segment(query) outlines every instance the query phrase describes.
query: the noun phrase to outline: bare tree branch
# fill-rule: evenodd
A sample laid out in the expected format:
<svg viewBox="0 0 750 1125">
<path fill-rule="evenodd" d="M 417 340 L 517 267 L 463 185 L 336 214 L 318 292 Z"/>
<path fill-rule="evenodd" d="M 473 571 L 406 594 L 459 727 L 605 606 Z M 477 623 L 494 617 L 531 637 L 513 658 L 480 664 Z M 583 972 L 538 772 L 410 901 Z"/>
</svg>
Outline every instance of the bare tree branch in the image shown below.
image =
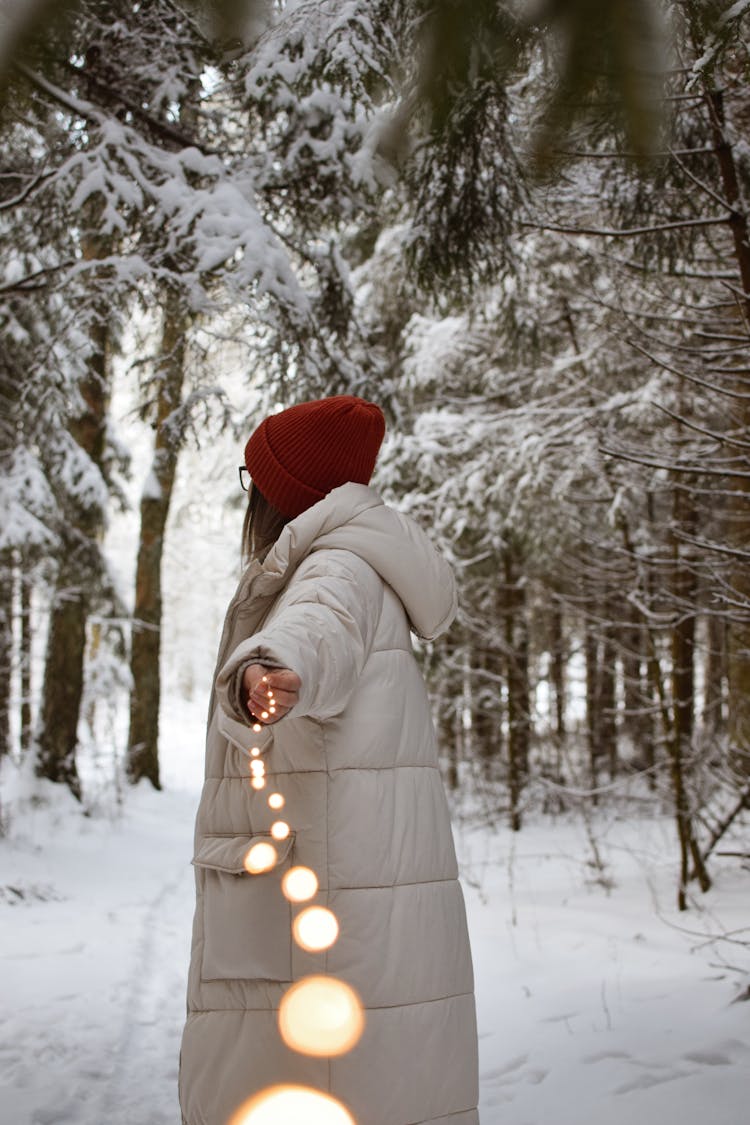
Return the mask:
<svg viewBox="0 0 750 1125">
<path fill-rule="evenodd" d="M 728 225 L 732 219 L 732 215 L 682 220 L 673 222 L 648 226 L 620 229 L 575 227 L 562 226 L 521 221 L 520 225 L 526 228 L 575 235 L 586 235 L 617 238 L 632 237 L 672 230 L 720 225 Z"/>
</svg>

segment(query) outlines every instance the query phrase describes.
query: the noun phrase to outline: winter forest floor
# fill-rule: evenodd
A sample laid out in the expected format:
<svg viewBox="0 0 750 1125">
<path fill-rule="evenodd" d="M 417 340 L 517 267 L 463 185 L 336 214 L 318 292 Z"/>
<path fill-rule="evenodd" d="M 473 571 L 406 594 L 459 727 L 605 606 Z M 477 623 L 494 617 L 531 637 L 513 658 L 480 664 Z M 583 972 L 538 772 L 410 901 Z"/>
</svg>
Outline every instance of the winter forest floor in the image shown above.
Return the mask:
<svg viewBox="0 0 750 1125">
<path fill-rule="evenodd" d="M 206 699 L 223 612 L 236 578 L 241 506 L 220 502 L 236 485 L 237 442 L 229 436 L 181 458 L 164 562 L 162 794 L 143 786 L 119 802 L 112 790 L 113 759 L 125 743 L 127 689 L 105 661 L 91 677 L 99 697 L 93 736 L 85 728 L 81 769 L 91 816 L 58 791 L 50 804 L 18 806 L 26 784 L 7 763 L 0 780 L 2 809 L 11 809 L 11 833 L 0 841 L 0 1125 L 177 1125 L 176 1081 L 193 908 L 192 832 L 201 779 Z M 600 807 L 587 826 L 579 814 L 529 815 L 521 834 L 512 835 L 497 816 L 497 827 L 480 826 L 465 800 L 456 806 L 455 831 L 472 937 L 479 1022 L 482 1125 L 745 1125 L 750 1094 L 750 1003 L 733 1002 L 750 979 L 748 946 L 710 938 L 714 934 L 748 938 L 748 874 L 734 858 L 712 860 L 715 888 L 684 915 L 675 911 L 675 842 L 672 821 L 635 802 Z M 145 427 L 139 444 L 132 419 L 129 440 L 135 459 L 131 508 L 112 522 L 107 541 L 112 570 L 125 598 L 132 587 L 137 527 L 137 489 L 147 470 L 150 433 Z M 132 400 L 114 401 L 114 417 L 130 419 Z M 39 634 L 34 683 L 40 684 L 43 633 Z M 592 864 L 594 837 L 603 871 Z"/>
<path fill-rule="evenodd" d="M 747 874 L 730 858 L 715 864 L 716 889 L 693 911 L 679 916 L 674 907 L 674 848 L 670 821 L 653 816 L 639 821 L 602 809 L 593 823 L 605 874 L 593 867 L 588 831 L 575 817 L 536 816 L 515 838 L 506 828 L 478 828 L 457 817 L 456 834 L 472 935 L 479 1020 L 482 1125 L 649 1125 L 678 1120 L 684 1125 L 743 1125 L 750 1093 L 750 1004 L 733 1001 L 748 978 L 729 966 L 747 967 L 746 950 L 708 937 L 747 927 Z M 73 814 L 72 803 L 59 800 L 33 809 L 9 839 L 0 841 L 0 995 L 0 1123 L 6 1125 L 176 1125 L 177 1065 L 193 904 L 191 837 L 201 774 L 202 713 L 181 705 L 165 717 L 165 792 L 140 787 L 119 807 L 100 807 L 88 819 Z"/>
</svg>

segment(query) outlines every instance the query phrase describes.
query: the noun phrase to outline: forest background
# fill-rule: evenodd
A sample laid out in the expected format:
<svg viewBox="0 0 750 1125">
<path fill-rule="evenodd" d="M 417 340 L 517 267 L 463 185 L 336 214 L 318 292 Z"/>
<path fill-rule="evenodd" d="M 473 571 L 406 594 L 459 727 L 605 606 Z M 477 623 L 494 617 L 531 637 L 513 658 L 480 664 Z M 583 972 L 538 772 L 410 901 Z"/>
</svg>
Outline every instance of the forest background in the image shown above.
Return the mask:
<svg viewBox="0 0 750 1125">
<path fill-rule="evenodd" d="M 5 1 L 0 24 L 0 302 L 0 592 L 0 754 L 3 758 L 3 832 L 10 832 L 51 784 L 69 788 L 85 814 L 93 801 L 78 764 L 95 708 L 125 698 L 127 736 L 98 767 L 123 801 L 129 782 L 160 786 L 161 576 L 178 461 L 230 435 L 238 449 L 264 412 L 308 398 L 348 392 L 375 398 L 386 411 L 390 433 L 374 481 L 386 499 L 421 520 L 457 570 L 461 609 L 447 637 L 419 651 L 434 702 L 446 781 L 482 817 L 521 830 L 529 811 L 581 813 L 609 800 L 669 810 L 675 825 L 676 896 L 680 910 L 711 886 L 711 861 L 750 810 L 750 317 L 748 0 L 729 5 L 711 0 L 579 0 L 537 4 L 427 0 L 206 3 L 171 0 L 58 3 Z M 134 590 L 122 588 L 102 547 L 109 522 L 127 503 L 131 453 L 128 429 L 112 424 L 111 401 L 127 385 L 152 436 L 151 466 L 141 490 Z M 184 581 L 210 585 L 212 575 L 193 571 Z"/>
</svg>

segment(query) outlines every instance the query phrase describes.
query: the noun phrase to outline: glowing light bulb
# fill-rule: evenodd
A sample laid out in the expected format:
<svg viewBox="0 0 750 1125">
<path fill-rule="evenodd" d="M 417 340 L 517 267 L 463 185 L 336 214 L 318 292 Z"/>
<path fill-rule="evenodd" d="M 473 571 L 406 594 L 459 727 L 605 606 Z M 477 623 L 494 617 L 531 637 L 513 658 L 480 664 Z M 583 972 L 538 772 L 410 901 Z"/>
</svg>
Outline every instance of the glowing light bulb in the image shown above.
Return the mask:
<svg viewBox="0 0 750 1125">
<path fill-rule="evenodd" d="M 269 712 L 265 710 L 261 712 L 261 716 L 260 717 L 265 720 L 269 717 Z"/>
<path fill-rule="evenodd" d="M 261 731 L 262 730 L 262 726 L 258 723 L 254 723 L 252 726 L 252 730 L 256 733 Z"/>
<path fill-rule="evenodd" d="M 291 902 L 305 902 L 314 896 L 318 889 L 318 880 L 316 875 L 310 868 L 303 866 L 295 866 L 287 871 L 283 877 L 281 886 L 284 894 Z"/>
<path fill-rule="evenodd" d="M 334 977 L 315 975 L 303 979 L 290 987 L 281 1000 L 278 1017 L 280 1034 L 286 1045 L 292 1049 L 311 1056 L 335 1056 L 347 1052 L 358 1042 L 364 1027 L 364 1011 L 358 995 L 349 985 Z"/>
<path fill-rule="evenodd" d="M 251 846 L 244 858 L 244 868 L 251 874 L 258 874 L 271 870 L 274 866 L 278 857 L 276 849 L 270 842 L 260 842 Z"/>
<path fill-rule="evenodd" d="M 274 714 L 276 713 L 276 709 L 274 706 L 270 706 L 269 708 L 269 712 L 270 714 Z"/>
<path fill-rule="evenodd" d="M 274 792 L 269 795 L 268 800 L 268 805 L 273 809 L 277 810 L 282 808 L 285 803 L 285 799 L 282 794 L 278 792 Z"/>
<path fill-rule="evenodd" d="M 254 789 L 259 790 L 263 789 L 266 784 L 265 777 L 262 775 L 256 775 L 251 778 L 251 784 Z"/>
<path fill-rule="evenodd" d="M 259 747 L 255 746 L 253 746 L 250 750 L 250 752 L 251 756 L 256 757 L 260 755 L 260 751 Z"/>
<path fill-rule="evenodd" d="M 342 1103 L 328 1094 L 301 1086 L 287 1085 L 269 1087 L 241 1105 L 227 1125 L 298 1125 L 303 1122 L 307 1125 L 356 1125 L 355 1120 Z"/>
<path fill-rule="evenodd" d="M 290 828 L 288 824 L 284 821 L 279 820 L 273 823 L 270 830 L 273 838 L 280 841 L 285 839 L 289 836 Z"/>
<path fill-rule="evenodd" d="M 250 764 L 251 773 L 255 776 L 262 776 L 265 772 L 265 766 L 262 760 L 253 760 Z"/>
<path fill-rule="evenodd" d="M 309 952 L 317 952 L 327 949 L 336 941 L 339 931 L 339 926 L 335 915 L 327 907 L 313 906 L 307 908 L 297 915 L 292 925 L 293 935 L 299 946 Z"/>
</svg>

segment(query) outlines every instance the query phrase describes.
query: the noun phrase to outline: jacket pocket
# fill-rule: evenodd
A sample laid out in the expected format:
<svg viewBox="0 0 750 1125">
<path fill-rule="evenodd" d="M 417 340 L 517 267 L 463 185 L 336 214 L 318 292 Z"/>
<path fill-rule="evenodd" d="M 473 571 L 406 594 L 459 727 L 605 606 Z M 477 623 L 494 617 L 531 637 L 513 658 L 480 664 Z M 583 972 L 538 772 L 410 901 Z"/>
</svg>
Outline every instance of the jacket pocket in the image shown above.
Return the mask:
<svg viewBox="0 0 750 1125">
<path fill-rule="evenodd" d="M 254 732 L 250 726 L 240 722 L 226 713 L 223 709 L 219 708 L 217 719 L 217 727 L 220 733 L 237 749 L 249 759 L 251 746 L 257 746 L 264 752 L 270 749 L 273 738 L 273 732 L 269 727 L 265 727 L 259 732 Z"/>
<path fill-rule="evenodd" d="M 207 836 L 203 838 L 192 862 L 204 872 L 203 901 L 203 949 L 201 967 L 201 980 L 261 979 L 277 981 L 290 981 L 292 952 L 291 923 L 291 905 L 283 895 L 280 884 L 281 876 L 290 863 L 293 844 L 293 833 L 283 842 L 272 841 L 269 832 L 240 836 Z M 278 856 L 275 867 L 261 874 L 249 874 L 244 867 L 245 857 L 253 844 L 272 842 Z"/>
</svg>

